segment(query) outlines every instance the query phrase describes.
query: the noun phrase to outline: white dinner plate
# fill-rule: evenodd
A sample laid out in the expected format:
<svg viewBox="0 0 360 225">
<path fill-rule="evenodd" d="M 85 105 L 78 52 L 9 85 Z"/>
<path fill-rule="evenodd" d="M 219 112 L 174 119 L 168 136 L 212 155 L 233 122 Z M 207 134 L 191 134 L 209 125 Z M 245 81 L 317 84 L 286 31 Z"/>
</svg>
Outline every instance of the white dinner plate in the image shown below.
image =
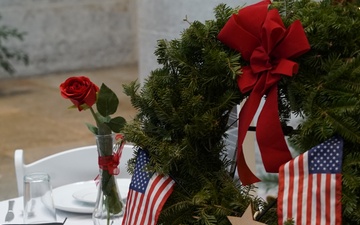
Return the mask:
<svg viewBox="0 0 360 225">
<path fill-rule="evenodd" d="M 84 188 L 80 190 L 74 192 L 72 196 L 77 200 L 80 201 L 91 204 L 95 204 L 97 196 L 97 192 L 98 193 L 96 185 L 95 186 L 93 182 L 89 182 L 85 185 L 84 183 Z M 128 188 L 129 188 L 130 183 L 130 179 L 118 179 L 117 182 L 121 197 L 122 198 L 124 199 L 126 197 Z M 126 193 L 123 193 L 122 190 L 126 191 Z"/>
<path fill-rule="evenodd" d="M 80 213 L 88 213 L 86 214 L 92 213 L 94 208 L 94 204 L 96 200 L 96 194 L 97 194 L 95 181 L 88 181 L 84 182 L 79 182 L 58 187 L 53 189 L 53 195 L 55 208 L 65 211 L 69 212 Z M 131 179 L 117 179 L 120 194 L 122 198 L 126 198 Z M 81 196 L 80 195 L 81 192 L 86 193 L 85 195 Z M 95 195 L 95 200 L 93 199 Z"/>
<path fill-rule="evenodd" d="M 74 192 L 72 196 L 77 200 L 80 201 L 91 204 L 94 204 L 96 201 L 97 196 L 97 192 L 96 188 L 92 187 L 90 187 L 85 189 L 84 189 Z"/>
</svg>

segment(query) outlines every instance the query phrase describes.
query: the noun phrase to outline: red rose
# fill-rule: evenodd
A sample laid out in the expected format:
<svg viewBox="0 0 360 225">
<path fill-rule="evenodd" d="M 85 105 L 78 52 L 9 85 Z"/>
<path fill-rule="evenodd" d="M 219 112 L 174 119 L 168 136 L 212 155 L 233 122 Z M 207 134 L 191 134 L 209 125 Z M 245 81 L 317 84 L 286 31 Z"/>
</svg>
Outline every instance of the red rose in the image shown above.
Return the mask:
<svg viewBox="0 0 360 225">
<path fill-rule="evenodd" d="M 61 95 L 65 98 L 70 100 L 78 109 L 80 111 L 84 109 L 83 105 L 85 104 L 89 107 L 96 103 L 96 94 L 99 90 L 99 87 L 92 83 L 88 77 L 82 76 L 80 77 L 71 77 L 69 78 L 63 83 L 60 86 Z"/>
</svg>

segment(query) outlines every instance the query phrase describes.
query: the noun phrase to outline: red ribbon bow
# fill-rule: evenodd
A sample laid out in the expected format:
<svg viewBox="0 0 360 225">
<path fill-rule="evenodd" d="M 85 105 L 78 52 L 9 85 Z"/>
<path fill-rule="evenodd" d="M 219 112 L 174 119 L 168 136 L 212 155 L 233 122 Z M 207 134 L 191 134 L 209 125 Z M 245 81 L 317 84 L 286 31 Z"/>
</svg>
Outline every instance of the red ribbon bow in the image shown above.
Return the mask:
<svg viewBox="0 0 360 225">
<path fill-rule="evenodd" d="M 109 174 L 114 175 L 118 175 L 120 171 L 118 167 L 120 161 L 120 157 L 118 153 L 113 154 L 115 155 L 107 156 L 99 156 L 98 160 L 99 168 L 103 170 L 107 170 Z"/>
<path fill-rule="evenodd" d="M 292 158 L 283 135 L 278 113 L 277 84 L 282 75 L 291 76 L 298 72 L 298 64 L 290 60 L 310 50 L 311 49 L 300 21 L 295 21 L 286 30 L 277 9 L 268 10 L 268 7 L 271 2 L 267 0 L 249 6 L 239 10 L 238 15 L 234 14 L 225 25 L 218 35 L 218 39 L 228 46 L 240 52 L 243 58 L 251 64 L 243 67 L 243 73 L 238 79 L 238 85 L 241 92 L 244 93 L 251 92 L 239 115 L 238 142 L 238 147 L 237 162 L 238 172 L 241 182 L 245 185 L 254 183 L 260 181 L 251 171 L 246 164 L 242 147 L 245 136 L 256 112 L 263 96 L 266 95 L 266 100 L 258 118 L 256 132 L 256 136 L 264 165 L 267 172 L 278 172 L 279 167 L 288 161 Z"/>
<path fill-rule="evenodd" d="M 123 137 L 121 134 L 117 134 L 115 137 L 117 150 L 116 151 L 113 155 L 107 156 L 99 156 L 98 159 L 98 164 L 100 169 L 107 170 L 109 174 L 113 175 L 117 175 L 121 172 L 120 171 L 118 167 L 122 153 L 123 148 L 125 144 L 124 140 L 123 142 Z"/>
</svg>

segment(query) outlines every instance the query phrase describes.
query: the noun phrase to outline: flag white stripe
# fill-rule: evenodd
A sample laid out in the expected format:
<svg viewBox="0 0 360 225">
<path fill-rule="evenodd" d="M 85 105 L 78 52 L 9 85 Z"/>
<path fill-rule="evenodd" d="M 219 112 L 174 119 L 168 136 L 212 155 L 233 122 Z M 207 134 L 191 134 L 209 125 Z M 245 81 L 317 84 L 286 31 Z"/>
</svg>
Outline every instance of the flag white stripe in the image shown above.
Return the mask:
<svg viewBox="0 0 360 225">
<path fill-rule="evenodd" d="M 316 223 L 316 206 L 317 208 L 316 201 L 316 195 L 314 194 L 312 194 L 311 207 L 311 224 L 315 225 Z M 312 193 L 316 193 L 317 187 L 317 176 L 316 174 L 311 176 L 310 175 L 310 180 L 312 177 L 312 184 L 313 182 L 312 189 Z"/>
<path fill-rule="evenodd" d="M 284 166 L 284 195 L 283 199 L 289 199 L 289 163 L 286 163 Z M 283 212 L 283 222 L 285 222 L 286 221 L 288 217 L 288 213 L 287 209 L 288 201 L 283 201 L 283 206 L 282 204 Z"/>
<path fill-rule="evenodd" d="M 298 208 L 296 203 L 299 201 L 297 201 L 298 195 L 298 189 L 299 181 L 298 183 L 299 171 L 299 159 L 298 157 L 294 159 L 293 168 L 294 172 L 293 179 L 295 178 L 297 179 L 292 182 L 293 184 L 293 189 L 292 212 L 292 216 L 297 215 L 296 211 L 297 213 Z"/>
<path fill-rule="evenodd" d="M 336 224 L 336 219 L 335 221 L 336 215 L 336 201 L 335 203 L 336 195 L 336 186 L 337 188 L 336 181 L 336 174 L 331 174 L 331 183 L 335 183 L 331 185 L 331 189 L 330 206 L 331 206 L 330 211 L 330 216 L 331 214 L 330 220 L 330 224 Z"/>
<path fill-rule="evenodd" d="M 307 156 L 308 154 L 304 155 L 298 156 L 303 158 L 303 175 L 304 173 L 303 181 L 304 179 L 303 184 L 302 201 L 303 205 L 307 204 L 308 184 L 308 172 L 309 174 L 308 167 L 308 158 Z M 308 225 L 306 224 L 307 212 L 306 207 L 302 207 L 303 209 L 301 214 L 302 216 L 302 225 Z"/>
</svg>

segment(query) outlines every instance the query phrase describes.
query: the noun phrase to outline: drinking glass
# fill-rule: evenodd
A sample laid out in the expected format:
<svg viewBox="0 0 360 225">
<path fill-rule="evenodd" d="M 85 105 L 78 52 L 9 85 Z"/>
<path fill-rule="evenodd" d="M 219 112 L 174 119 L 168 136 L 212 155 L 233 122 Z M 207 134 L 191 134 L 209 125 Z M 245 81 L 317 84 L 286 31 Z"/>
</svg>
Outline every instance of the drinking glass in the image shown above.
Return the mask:
<svg viewBox="0 0 360 225">
<path fill-rule="evenodd" d="M 52 194 L 52 189 L 50 180 L 50 176 L 46 173 L 32 173 L 24 176 L 24 211 L 23 215 L 24 219 L 24 223 L 28 224 L 35 223 L 56 222 L 56 211 L 54 205 Z"/>
</svg>

